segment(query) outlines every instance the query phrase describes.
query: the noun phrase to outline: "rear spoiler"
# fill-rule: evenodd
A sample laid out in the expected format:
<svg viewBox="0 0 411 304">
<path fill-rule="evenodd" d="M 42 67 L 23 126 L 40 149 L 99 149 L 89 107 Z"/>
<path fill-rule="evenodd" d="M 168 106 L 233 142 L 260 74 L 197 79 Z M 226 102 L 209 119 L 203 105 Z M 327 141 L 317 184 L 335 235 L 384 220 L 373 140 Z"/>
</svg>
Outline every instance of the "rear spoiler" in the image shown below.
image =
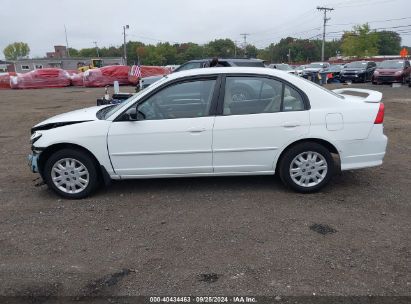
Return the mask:
<svg viewBox="0 0 411 304">
<path fill-rule="evenodd" d="M 381 102 L 382 98 L 382 93 L 377 91 L 364 89 L 350 88 L 346 88 L 342 89 L 339 89 L 333 90 L 334 93 L 342 95 L 349 95 L 353 96 L 362 97 L 361 95 L 364 94 L 369 95 L 362 100 L 365 102 L 373 103 L 377 103 Z M 355 94 L 349 94 L 351 93 L 349 92 L 353 93 Z"/>
</svg>

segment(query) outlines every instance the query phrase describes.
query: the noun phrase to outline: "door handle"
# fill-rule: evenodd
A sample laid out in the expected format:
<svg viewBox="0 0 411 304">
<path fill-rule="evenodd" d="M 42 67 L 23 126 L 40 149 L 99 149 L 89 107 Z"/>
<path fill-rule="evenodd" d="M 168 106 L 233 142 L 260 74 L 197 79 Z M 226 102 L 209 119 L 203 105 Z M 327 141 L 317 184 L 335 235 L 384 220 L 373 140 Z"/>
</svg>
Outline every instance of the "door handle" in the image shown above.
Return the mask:
<svg viewBox="0 0 411 304">
<path fill-rule="evenodd" d="M 300 126 L 300 123 L 298 122 L 285 122 L 283 125 L 283 127 L 288 128 L 294 128 Z"/>
<path fill-rule="evenodd" d="M 200 133 L 206 131 L 206 128 L 196 127 L 192 127 L 194 128 L 190 128 L 189 131 L 191 133 Z"/>
</svg>

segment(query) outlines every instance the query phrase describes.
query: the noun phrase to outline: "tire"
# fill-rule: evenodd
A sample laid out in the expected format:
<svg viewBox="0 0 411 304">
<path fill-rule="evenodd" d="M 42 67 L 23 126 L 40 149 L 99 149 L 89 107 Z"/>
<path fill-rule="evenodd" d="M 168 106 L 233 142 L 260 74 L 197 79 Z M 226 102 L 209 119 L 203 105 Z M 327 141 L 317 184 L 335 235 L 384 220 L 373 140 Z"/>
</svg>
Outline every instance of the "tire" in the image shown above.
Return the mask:
<svg viewBox="0 0 411 304">
<path fill-rule="evenodd" d="M 56 152 L 49 157 L 45 163 L 44 172 L 45 180 L 49 188 L 50 188 L 59 195 L 65 198 L 72 199 L 81 199 L 87 197 L 97 188 L 99 179 L 95 163 L 91 157 L 82 151 L 73 149 L 63 149 Z M 69 183 L 65 183 L 67 179 Z"/>
<path fill-rule="evenodd" d="M 321 145 L 313 142 L 303 142 L 289 148 L 282 157 L 280 161 L 279 168 L 280 178 L 285 185 L 300 193 L 308 193 L 317 191 L 323 187 L 329 182 L 335 171 L 335 165 L 331 154 L 328 149 Z M 310 154 L 315 157 L 315 162 L 314 164 L 310 158 Z M 296 165 L 296 161 L 301 163 L 300 167 Z M 292 178 L 292 170 L 296 174 Z M 302 157 L 303 162 L 297 158 Z M 304 180 L 308 180 L 306 184 L 305 184 Z"/>
</svg>

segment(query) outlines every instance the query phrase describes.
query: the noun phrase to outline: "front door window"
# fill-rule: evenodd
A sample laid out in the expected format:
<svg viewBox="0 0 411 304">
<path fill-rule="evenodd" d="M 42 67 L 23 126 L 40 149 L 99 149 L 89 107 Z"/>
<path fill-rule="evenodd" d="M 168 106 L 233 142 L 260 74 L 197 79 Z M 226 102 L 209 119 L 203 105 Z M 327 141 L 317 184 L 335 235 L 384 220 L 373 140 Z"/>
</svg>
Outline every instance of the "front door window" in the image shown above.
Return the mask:
<svg viewBox="0 0 411 304">
<path fill-rule="evenodd" d="M 214 78 L 210 80 L 199 80 L 180 83 L 170 86 L 164 89 L 152 96 L 142 104 L 138 106 L 139 114 L 146 120 L 172 119 L 181 118 L 191 118 L 208 116 L 210 108 L 216 81 Z"/>
</svg>

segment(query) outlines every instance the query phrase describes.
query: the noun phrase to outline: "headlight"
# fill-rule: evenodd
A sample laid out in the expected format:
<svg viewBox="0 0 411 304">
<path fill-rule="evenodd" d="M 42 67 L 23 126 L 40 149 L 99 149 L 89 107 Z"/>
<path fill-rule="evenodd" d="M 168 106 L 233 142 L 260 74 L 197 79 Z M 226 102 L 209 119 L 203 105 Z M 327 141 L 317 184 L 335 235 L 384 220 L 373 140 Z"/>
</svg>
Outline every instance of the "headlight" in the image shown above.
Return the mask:
<svg viewBox="0 0 411 304">
<path fill-rule="evenodd" d="M 397 71 L 396 70 L 395 75 L 400 76 L 402 73 L 402 71 Z"/>
<path fill-rule="evenodd" d="M 379 71 L 375 70 L 374 73 L 375 76 L 378 76 L 379 75 Z"/>
<path fill-rule="evenodd" d="M 42 133 L 38 131 L 36 131 L 31 135 L 30 139 L 30 143 L 33 144 L 42 136 Z"/>
</svg>

